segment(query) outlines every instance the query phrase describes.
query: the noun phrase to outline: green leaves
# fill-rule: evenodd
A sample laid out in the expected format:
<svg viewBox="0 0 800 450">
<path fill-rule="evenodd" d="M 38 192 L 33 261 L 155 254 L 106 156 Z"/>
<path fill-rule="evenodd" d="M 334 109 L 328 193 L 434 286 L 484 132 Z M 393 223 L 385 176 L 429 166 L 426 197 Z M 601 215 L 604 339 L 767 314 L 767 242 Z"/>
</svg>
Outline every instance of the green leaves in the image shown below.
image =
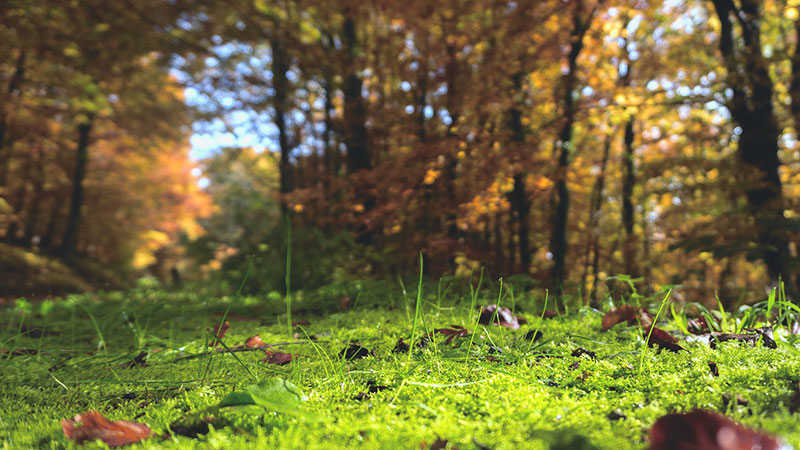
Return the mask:
<svg viewBox="0 0 800 450">
<path fill-rule="evenodd" d="M 236 391 L 232 392 L 221 401 L 219 407 L 249 405 L 258 405 L 274 411 L 284 411 L 297 409 L 304 399 L 304 393 L 296 386 L 291 383 L 280 378 L 272 378 L 258 383 L 246 386 L 243 391 Z"/>
<path fill-rule="evenodd" d="M 315 414 L 303 409 L 302 404 L 306 398 L 302 390 L 293 384 L 281 378 L 276 377 L 262 381 L 256 384 L 248 385 L 241 391 L 232 392 L 222 399 L 217 408 L 245 406 L 258 406 L 272 412 L 281 413 L 316 421 L 320 418 Z"/>
</svg>

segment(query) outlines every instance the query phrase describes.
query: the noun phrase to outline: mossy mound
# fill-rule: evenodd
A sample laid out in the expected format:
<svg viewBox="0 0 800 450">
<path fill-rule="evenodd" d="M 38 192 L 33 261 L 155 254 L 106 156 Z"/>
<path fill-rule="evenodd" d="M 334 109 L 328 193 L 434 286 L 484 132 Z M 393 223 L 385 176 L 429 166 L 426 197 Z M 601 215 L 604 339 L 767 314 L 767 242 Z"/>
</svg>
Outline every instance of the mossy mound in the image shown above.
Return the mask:
<svg viewBox="0 0 800 450">
<path fill-rule="evenodd" d="M 91 289 L 90 285 L 72 269 L 59 260 L 38 254 L 23 248 L 0 244 L 0 296 L 10 295 L 36 297 L 37 296 L 84 292 Z"/>
</svg>

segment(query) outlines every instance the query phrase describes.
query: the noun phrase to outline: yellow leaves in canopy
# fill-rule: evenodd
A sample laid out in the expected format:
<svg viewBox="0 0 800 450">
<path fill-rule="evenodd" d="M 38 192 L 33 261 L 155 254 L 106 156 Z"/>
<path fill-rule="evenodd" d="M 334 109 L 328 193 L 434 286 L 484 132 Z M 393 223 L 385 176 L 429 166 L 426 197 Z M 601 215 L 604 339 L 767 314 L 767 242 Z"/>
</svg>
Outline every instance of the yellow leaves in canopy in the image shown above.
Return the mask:
<svg viewBox="0 0 800 450">
<path fill-rule="evenodd" d="M 529 176 L 527 180 L 527 184 L 532 186 L 541 191 L 545 191 L 550 189 L 554 185 L 553 181 L 548 178 L 543 176 L 537 177 Z"/>
<path fill-rule="evenodd" d="M 365 208 L 363 204 L 356 204 L 351 208 L 357 213 L 363 213 L 365 210 Z"/>
<path fill-rule="evenodd" d="M 428 170 L 425 175 L 423 182 L 426 185 L 432 185 L 436 180 L 440 176 L 441 172 L 440 170 L 432 169 L 428 169 Z"/>
<path fill-rule="evenodd" d="M 141 238 L 142 244 L 134 253 L 132 264 L 133 268 L 140 270 L 145 268 L 156 262 L 156 258 L 154 254 L 160 248 L 169 243 L 171 237 L 165 233 L 155 230 L 148 230 L 142 234 Z"/>
<path fill-rule="evenodd" d="M 790 7 L 789 9 L 788 7 L 784 14 L 786 18 L 793 21 L 797 20 L 800 15 L 798 12 L 798 9 L 794 7 Z"/>
<path fill-rule="evenodd" d="M 294 212 L 299 213 L 303 212 L 304 208 L 304 206 L 305 205 L 297 203 L 299 204 L 294 204 L 292 208 Z"/>
<path fill-rule="evenodd" d="M 719 174 L 719 170 L 715 168 L 710 170 L 706 173 L 706 177 L 708 181 L 713 181 L 717 179 Z"/>
<path fill-rule="evenodd" d="M 463 141 L 460 141 L 458 145 L 459 149 L 462 150 L 466 150 L 467 146 L 467 143 Z"/>
</svg>

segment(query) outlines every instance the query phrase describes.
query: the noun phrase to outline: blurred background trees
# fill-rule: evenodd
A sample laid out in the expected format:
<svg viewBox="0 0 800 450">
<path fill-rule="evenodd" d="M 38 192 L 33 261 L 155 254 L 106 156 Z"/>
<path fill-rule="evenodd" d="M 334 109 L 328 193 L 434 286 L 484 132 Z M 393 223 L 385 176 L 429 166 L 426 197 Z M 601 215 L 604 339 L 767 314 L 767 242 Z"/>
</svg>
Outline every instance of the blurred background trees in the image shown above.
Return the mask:
<svg viewBox="0 0 800 450">
<path fill-rule="evenodd" d="M 737 299 L 745 292 L 756 292 L 781 277 L 790 293 L 797 291 L 797 212 L 800 193 L 797 140 L 800 95 L 799 16 L 795 1 L 647 1 L 634 0 L 377 2 L 148 0 L 101 6 L 92 1 L 31 3 L 12 0 L 0 8 L 4 46 L 0 51 L 0 234 L 5 242 L 64 257 L 76 255 L 131 274 L 148 267 L 155 273 L 177 265 L 186 273 L 237 283 L 248 269 L 255 275 L 246 286 L 256 292 L 282 289 L 288 223 L 293 228 L 293 286 L 313 287 L 349 277 L 385 277 L 412 271 L 422 250 L 428 275 L 466 275 L 482 265 L 494 276 L 520 274 L 596 301 L 608 287 L 604 279 L 620 272 L 636 278 L 641 289 L 680 283 L 686 297 Z M 196 150 L 188 156 L 190 134 Z"/>
</svg>

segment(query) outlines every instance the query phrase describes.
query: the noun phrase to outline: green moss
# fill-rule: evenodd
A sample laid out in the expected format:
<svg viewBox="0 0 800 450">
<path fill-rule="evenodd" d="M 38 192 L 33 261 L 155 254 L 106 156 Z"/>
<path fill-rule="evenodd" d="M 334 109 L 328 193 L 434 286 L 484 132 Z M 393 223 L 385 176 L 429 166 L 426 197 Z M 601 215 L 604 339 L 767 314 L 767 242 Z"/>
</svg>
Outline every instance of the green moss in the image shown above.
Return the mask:
<svg viewBox="0 0 800 450">
<path fill-rule="evenodd" d="M 612 449 L 645 448 L 648 429 L 660 415 L 699 408 L 719 411 L 747 425 L 780 435 L 790 444 L 799 446 L 798 416 L 788 408 L 800 377 L 798 354 L 783 344 L 776 350 L 727 342 L 712 350 L 702 342 L 681 342 L 688 351 L 675 353 L 647 350 L 641 372 L 639 364 L 644 343 L 640 329 L 619 324 L 607 332 L 600 332 L 601 312 L 572 307 L 573 315 L 544 320 L 540 328 L 544 337 L 529 349 L 523 335 L 539 325 L 532 312 L 529 323 L 518 330 L 479 326 L 469 355 L 469 336 L 446 346 L 440 333 L 426 349 L 415 349 L 411 357 L 391 352 L 400 336 L 408 341 L 412 329 L 401 293 L 384 291 L 362 296 L 355 311 L 318 316 L 308 311 L 327 306 L 310 294 L 300 296 L 297 306 L 307 311 L 293 319 L 310 321 L 291 336 L 286 335 L 285 307 L 274 301 L 252 298 L 214 298 L 201 291 L 173 293 L 143 288 L 124 293 L 74 296 L 45 305 L 1 309 L 0 346 L 7 351 L 27 349 L 34 354 L 0 356 L 0 440 L 5 448 L 71 448 L 61 432 L 59 421 L 95 408 L 111 419 L 135 420 L 149 425 L 159 434 L 167 433 L 169 425 L 189 413 L 214 405 L 231 392 L 260 379 L 278 376 L 300 387 L 308 395 L 302 406 L 316 419 L 259 410 L 229 410 L 208 434 L 197 437 L 152 438 L 136 446 L 150 448 L 416 448 L 442 438 L 463 449 L 476 448 L 475 442 L 497 449 L 526 448 L 589 448 Z M 262 352 L 217 353 L 182 359 L 208 350 L 209 330 L 229 308 L 231 326 L 224 339 L 227 346 L 240 344 L 256 333 L 267 343 L 291 342 L 278 349 L 298 355 L 288 366 L 265 365 Z M 468 293 L 437 300 L 435 293 L 423 296 L 418 335 L 455 324 L 471 329 Z M 376 356 L 343 362 L 338 352 L 353 342 L 371 349 Z M 515 294 L 516 307 L 526 311 L 539 311 L 541 298 Z M 140 351 L 148 351 L 146 367 L 122 368 Z M 571 355 L 578 346 L 596 352 L 597 358 Z M 46 336 L 35 339 L 22 331 L 40 327 Z M 494 303 L 497 295 L 487 291 L 478 303 Z M 710 374 L 708 361 L 717 362 L 719 377 Z M 724 398 L 742 397 L 746 406 Z"/>
</svg>

